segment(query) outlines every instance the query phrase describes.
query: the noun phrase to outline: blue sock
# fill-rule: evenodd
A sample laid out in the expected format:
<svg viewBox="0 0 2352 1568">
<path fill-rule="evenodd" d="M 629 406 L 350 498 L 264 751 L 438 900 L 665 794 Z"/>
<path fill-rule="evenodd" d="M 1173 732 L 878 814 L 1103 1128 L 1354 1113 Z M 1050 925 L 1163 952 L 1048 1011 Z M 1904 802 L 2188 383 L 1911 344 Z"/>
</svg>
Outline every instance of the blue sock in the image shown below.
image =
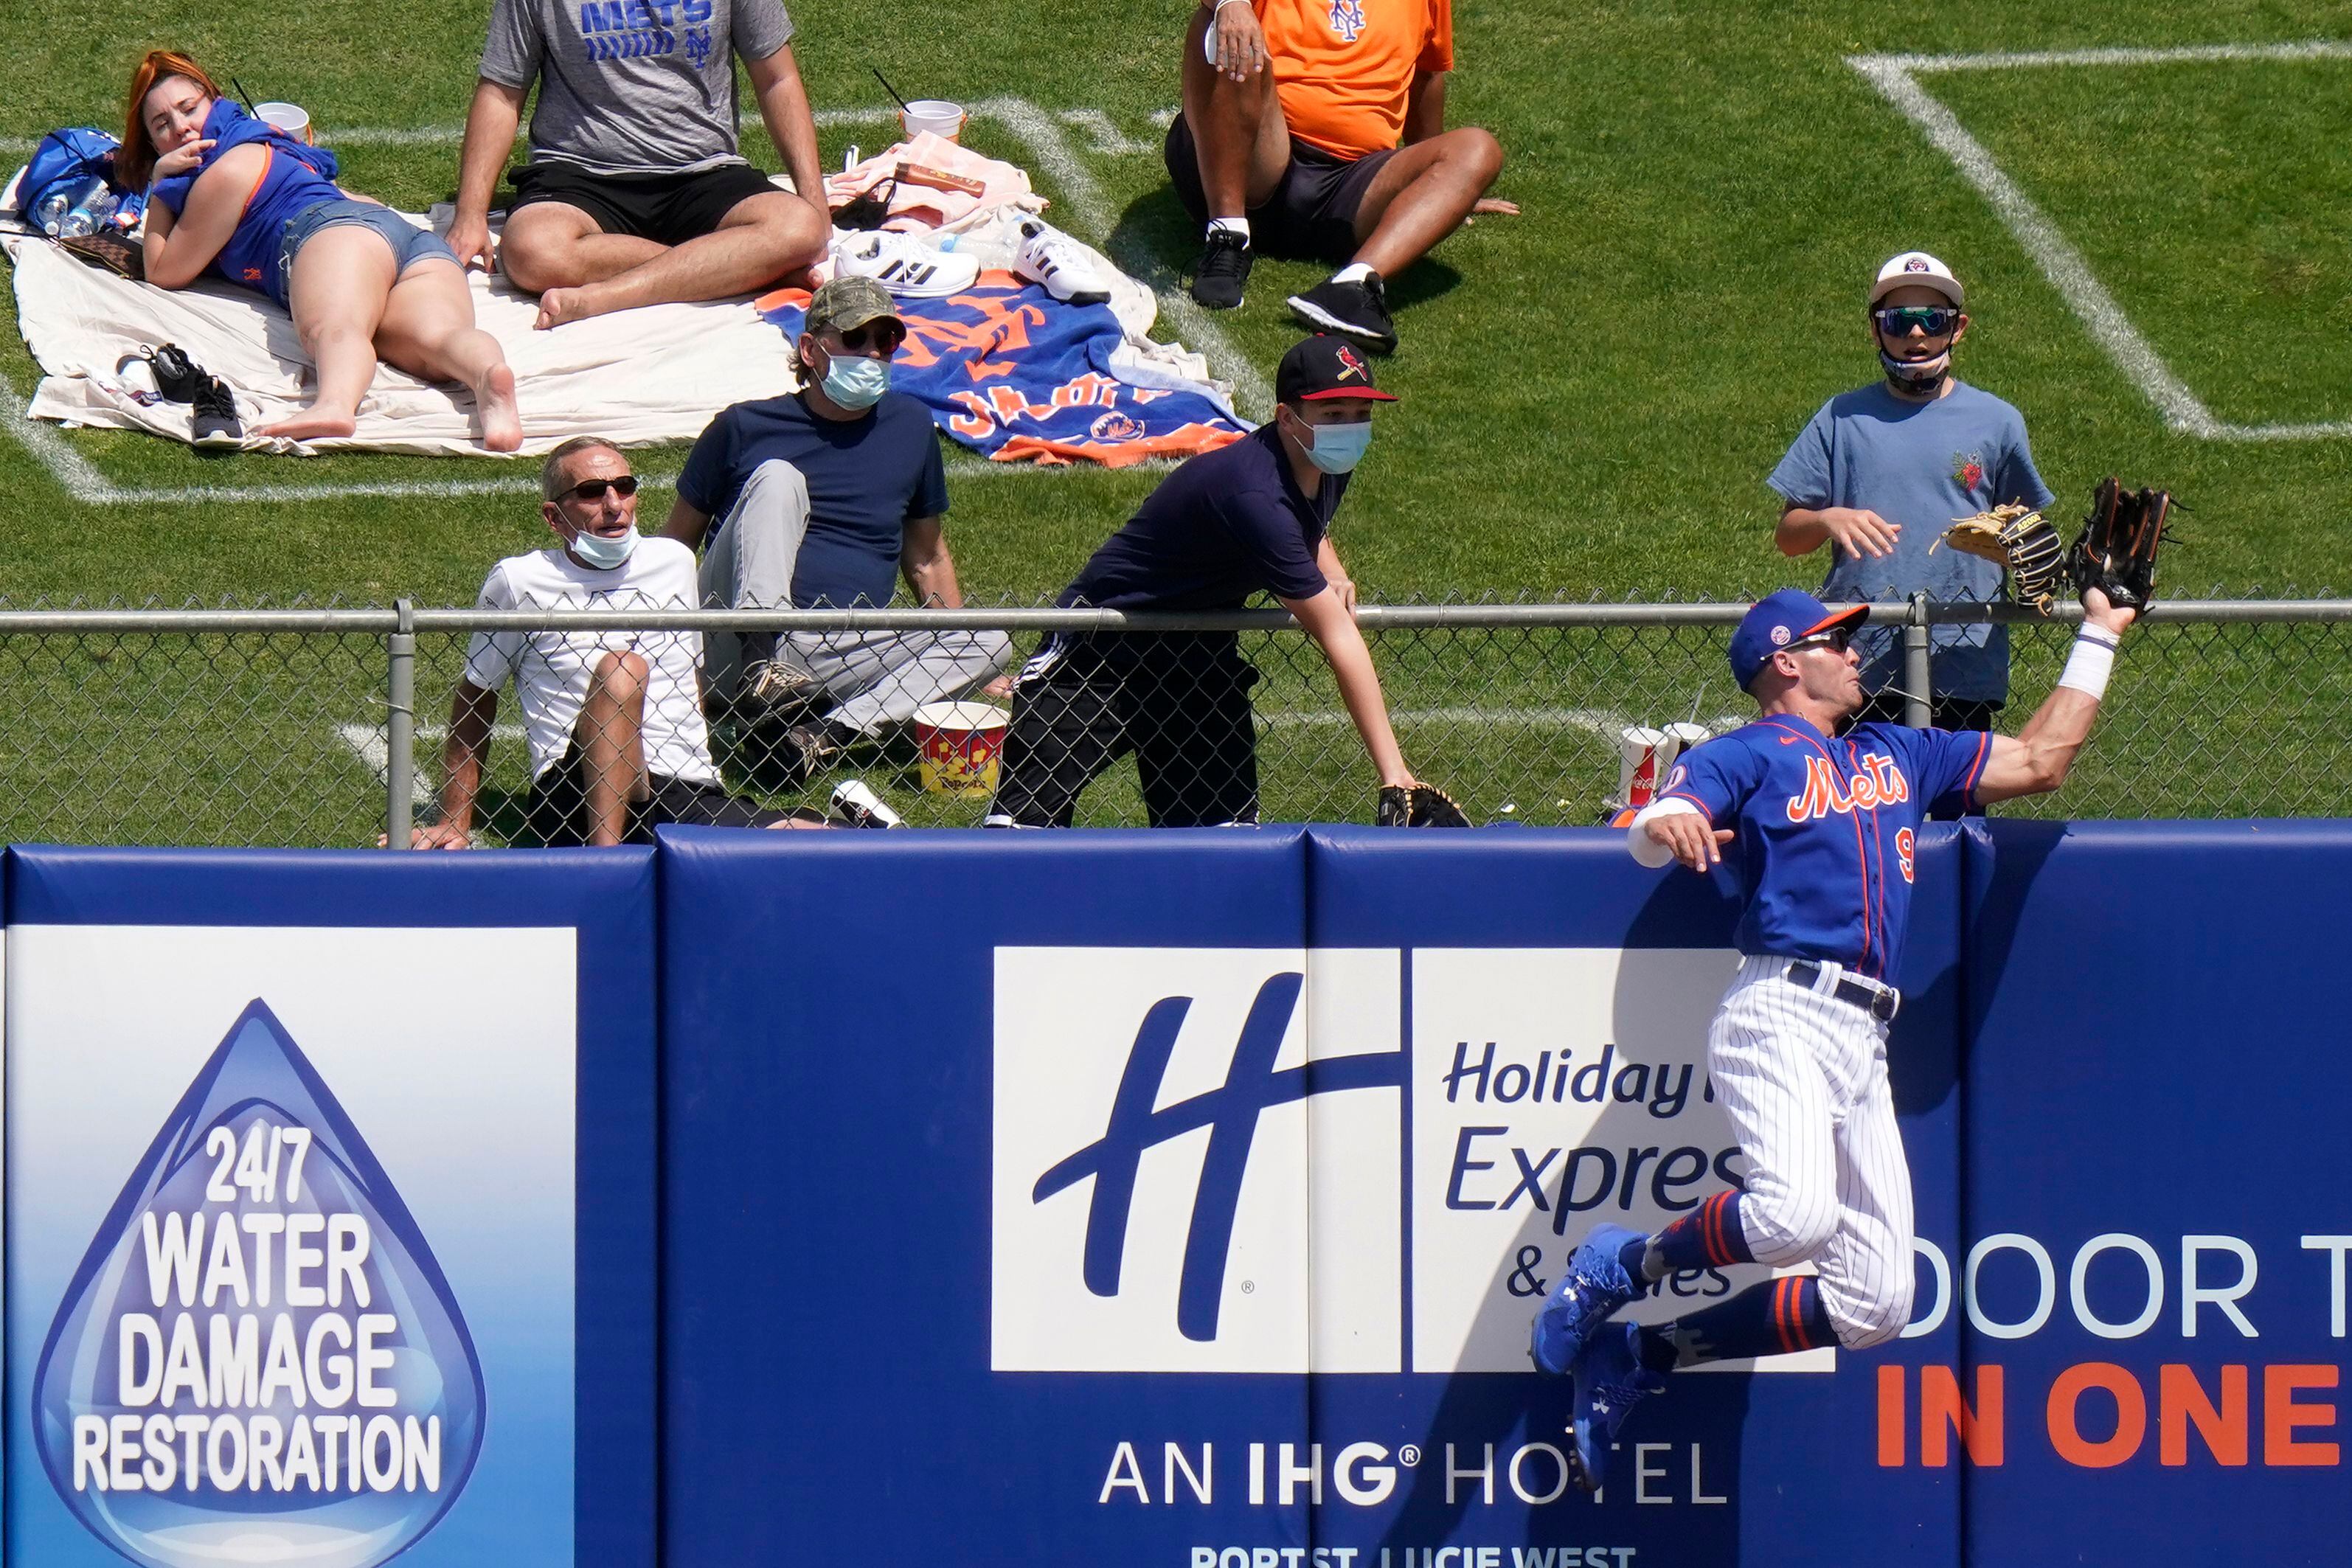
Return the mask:
<svg viewBox="0 0 2352 1568">
<path fill-rule="evenodd" d="M 1660 1232 L 1654 1240 L 1669 1271 L 1726 1267 L 1755 1261 L 1744 1234 L 1740 1212 L 1745 1194 L 1727 1191 L 1717 1194 Z"/>
<path fill-rule="evenodd" d="M 1660 1331 L 1676 1348 L 1679 1363 L 1789 1353 L 1834 1342 L 1834 1331 L 1822 1303 L 1817 1279 L 1811 1276 L 1788 1276 L 1760 1283 L 1718 1304 L 1678 1319 Z"/>
</svg>

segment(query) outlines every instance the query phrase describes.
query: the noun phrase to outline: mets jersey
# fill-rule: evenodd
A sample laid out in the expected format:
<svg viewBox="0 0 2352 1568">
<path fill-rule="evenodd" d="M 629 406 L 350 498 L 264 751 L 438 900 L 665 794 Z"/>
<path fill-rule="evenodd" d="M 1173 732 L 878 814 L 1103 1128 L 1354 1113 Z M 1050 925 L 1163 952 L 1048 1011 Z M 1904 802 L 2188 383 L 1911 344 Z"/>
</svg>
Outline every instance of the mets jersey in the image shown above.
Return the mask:
<svg viewBox="0 0 2352 1568">
<path fill-rule="evenodd" d="M 1990 734 L 1864 723 L 1832 740 L 1801 718 L 1782 714 L 1760 720 L 1695 748 L 1672 771 L 1662 796 L 1695 805 L 1714 827 L 1734 830 L 1724 861 L 1742 880 L 1745 906 L 1735 941 L 1741 952 L 1833 961 L 1868 977 L 1890 981 L 1899 964 L 1913 882 L 1916 829 L 1933 807 L 1970 803 L 1990 752 Z"/>
</svg>

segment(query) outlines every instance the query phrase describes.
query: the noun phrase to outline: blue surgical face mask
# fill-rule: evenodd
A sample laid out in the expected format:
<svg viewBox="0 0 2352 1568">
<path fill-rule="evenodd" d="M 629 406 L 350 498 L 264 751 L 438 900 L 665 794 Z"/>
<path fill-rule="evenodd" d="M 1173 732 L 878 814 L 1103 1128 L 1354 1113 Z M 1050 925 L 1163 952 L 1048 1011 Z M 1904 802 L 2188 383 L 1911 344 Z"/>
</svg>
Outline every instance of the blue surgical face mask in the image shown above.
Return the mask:
<svg viewBox="0 0 2352 1568">
<path fill-rule="evenodd" d="M 831 354 L 820 385 L 826 397 L 837 405 L 854 412 L 872 407 L 890 387 L 890 366 L 888 362 L 845 353 Z"/>
<path fill-rule="evenodd" d="M 583 563 L 597 570 L 614 570 L 623 565 L 632 555 L 639 536 L 634 526 L 618 535 L 605 536 L 592 532 L 583 528 L 575 535 L 570 546 L 572 552 Z"/>
<path fill-rule="evenodd" d="M 1367 419 L 1351 423 L 1310 426 L 1311 442 L 1307 448 L 1307 455 L 1313 465 L 1326 474 L 1346 474 L 1358 465 L 1368 447 L 1371 434 L 1370 421 Z"/>
</svg>

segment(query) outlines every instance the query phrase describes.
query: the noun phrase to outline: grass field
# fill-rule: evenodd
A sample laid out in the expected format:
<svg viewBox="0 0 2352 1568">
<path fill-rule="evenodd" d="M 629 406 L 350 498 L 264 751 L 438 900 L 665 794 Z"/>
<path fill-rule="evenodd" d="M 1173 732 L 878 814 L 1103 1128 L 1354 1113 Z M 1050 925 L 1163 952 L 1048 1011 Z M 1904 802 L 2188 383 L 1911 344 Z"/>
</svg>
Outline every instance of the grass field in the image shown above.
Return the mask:
<svg viewBox="0 0 2352 1568">
<path fill-rule="evenodd" d="M 2179 433 L 2109 355 L 1983 194 L 1849 62 L 1853 57 L 2278 44 L 2347 35 L 2339 5 L 2226 0 L 2192 8 L 2117 0 L 1905 9 L 1852 2 L 1738 6 L 1459 0 L 1451 118 L 1493 128 L 1509 157 L 1498 187 L 1526 216 L 1484 220 L 1391 285 L 1405 347 L 1381 374 L 1405 401 L 1384 420 L 1336 536 L 1367 597 L 1722 597 L 1817 580 L 1819 564 L 1773 554 L 1764 475 L 1819 402 L 1875 373 L 1859 296 L 1878 260 L 1912 245 L 1937 251 L 1969 281 L 1975 324 L 1958 371 L 2024 410 L 2042 469 L 2070 505 L 2105 470 L 2168 483 L 2197 507 L 2169 574 L 2181 592 L 2262 595 L 2349 586 L 2343 565 L 2352 437 L 2223 441 Z M 2136 331 L 2221 421 L 2251 426 L 2351 421 L 2352 58 L 2332 57 L 1948 70 L 1919 79 L 2075 249 Z M 6 600 L 469 602 L 489 561 L 544 538 L 526 494 L 153 501 L 139 492 L 522 480 L 528 470 L 483 459 L 206 458 L 146 437 L 78 431 L 55 437 L 122 494 L 84 505 L 25 441 L 0 438 Z M 1184 6 L 842 3 L 802 8 L 797 53 L 820 110 L 878 107 L 877 64 L 909 95 L 1023 100 L 1052 116 L 1100 200 L 1083 214 L 1032 146 L 998 121 L 976 124 L 971 141 L 1027 165 L 1063 222 L 1165 285 L 1194 245 L 1160 169 L 1153 112 L 1171 107 Z M 366 20 L 319 0 L 284 0 L 261 43 L 249 9 L 173 0 L 139 8 L 59 0 L 16 27 L 0 69 L 0 141 L 72 122 L 118 123 L 121 84 L 139 48 L 170 43 L 310 110 L 330 142 L 339 127 L 450 134 L 347 149 L 352 183 L 404 206 L 447 197 L 488 0 L 430 0 Z M 950 531 L 970 593 L 1025 602 L 1057 587 L 1153 483 L 1153 474 L 971 472 L 954 478 Z M 1246 310 L 1214 322 L 1225 347 L 1265 374 L 1296 332 L 1279 301 L 1318 271 L 1263 261 Z M 0 378 L 19 400 L 38 375 L 17 331 L 0 332 Z M 850 139 L 874 145 L 873 131 L 825 133 L 829 163 Z M 642 454 L 647 472 L 674 470 L 676 451 Z M 755 121 L 745 150 L 774 163 Z"/>
</svg>

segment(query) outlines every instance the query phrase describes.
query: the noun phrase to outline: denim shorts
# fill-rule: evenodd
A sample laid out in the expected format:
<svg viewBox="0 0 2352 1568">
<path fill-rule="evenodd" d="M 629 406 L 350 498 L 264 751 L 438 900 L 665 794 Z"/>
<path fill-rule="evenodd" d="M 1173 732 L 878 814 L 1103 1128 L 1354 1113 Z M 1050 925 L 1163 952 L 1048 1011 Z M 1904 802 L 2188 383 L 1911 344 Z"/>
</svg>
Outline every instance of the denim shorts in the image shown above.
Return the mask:
<svg viewBox="0 0 2352 1568">
<path fill-rule="evenodd" d="M 385 206 L 348 199 L 320 202 L 287 221 L 271 296 L 282 307 L 289 308 L 291 265 L 302 246 L 317 234 L 331 226 L 352 225 L 366 226 L 384 237 L 394 257 L 396 279 L 418 261 L 436 258 L 457 263 L 456 254 L 437 235 L 418 227 Z"/>
</svg>

